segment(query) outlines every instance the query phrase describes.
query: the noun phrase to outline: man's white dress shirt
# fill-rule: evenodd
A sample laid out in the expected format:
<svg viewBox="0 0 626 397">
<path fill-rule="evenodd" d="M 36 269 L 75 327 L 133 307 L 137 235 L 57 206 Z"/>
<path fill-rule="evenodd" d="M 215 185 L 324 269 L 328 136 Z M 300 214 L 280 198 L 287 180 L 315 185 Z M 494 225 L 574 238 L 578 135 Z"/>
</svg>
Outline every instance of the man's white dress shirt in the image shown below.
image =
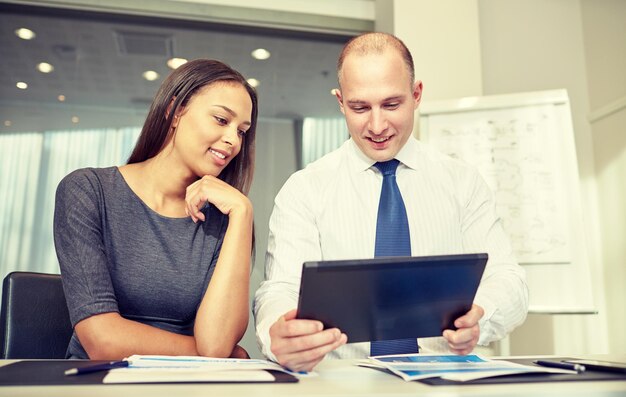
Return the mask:
<svg viewBox="0 0 626 397">
<path fill-rule="evenodd" d="M 382 174 L 373 166 L 374 162 L 363 154 L 350 138 L 341 147 L 292 175 L 278 193 L 270 220 L 268 246 L 266 257 L 265 280 L 256 292 L 254 307 L 258 342 L 264 355 L 275 360 L 270 350 L 269 328 L 284 313 L 297 307 L 302 264 L 306 261 L 374 258 L 377 213 L 382 184 Z M 516 263 L 507 237 L 496 214 L 493 194 L 474 168 L 440 153 L 411 137 L 396 156 L 399 162 L 396 179 L 406 207 L 411 237 L 411 251 L 414 256 L 488 252 L 489 259 L 474 302 L 486 311 L 481 321 L 479 344 L 484 345 L 502 338 L 525 320 L 528 306 L 528 294 L 524 270 Z M 332 352 L 328 357 L 349 358 L 366 358 L 369 354 L 369 343 L 351 343 Z M 447 342 L 441 337 L 419 338 L 420 352 L 448 352 Z"/>
</svg>

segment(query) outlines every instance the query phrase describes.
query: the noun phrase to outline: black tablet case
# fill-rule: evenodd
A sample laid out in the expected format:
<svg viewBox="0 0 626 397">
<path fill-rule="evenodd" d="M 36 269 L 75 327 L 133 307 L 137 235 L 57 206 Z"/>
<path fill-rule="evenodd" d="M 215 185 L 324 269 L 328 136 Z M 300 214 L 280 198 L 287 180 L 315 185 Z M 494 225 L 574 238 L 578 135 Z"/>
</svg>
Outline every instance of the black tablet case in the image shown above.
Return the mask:
<svg viewBox="0 0 626 397">
<path fill-rule="evenodd" d="M 464 314 L 470 309 L 488 258 L 487 253 L 413 257 L 393 257 L 369 259 L 309 262 L 303 263 L 297 318 L 323 321 L 325 328 L 337 327 L 348 336 L 348 343 L 381 340 L 441 336 L 443 329 L 456 329 L 453 324 L 454 320 Z"/>
</svg>

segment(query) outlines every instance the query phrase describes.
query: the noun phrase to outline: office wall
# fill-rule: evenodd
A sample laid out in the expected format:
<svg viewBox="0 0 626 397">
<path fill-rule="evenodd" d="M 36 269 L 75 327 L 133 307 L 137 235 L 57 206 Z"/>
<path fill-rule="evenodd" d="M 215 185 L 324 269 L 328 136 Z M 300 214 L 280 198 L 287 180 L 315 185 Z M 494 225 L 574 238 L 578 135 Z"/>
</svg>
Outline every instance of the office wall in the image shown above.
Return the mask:
<svg viewBox="0 0 626 397">
<path fill-rule="evenodd" d="M 598 189 L 604 270 L 604 279 L 609 329 L 609 352 L 622 353 L 626 352 L 626 309 L 623 305 L 626 301 L 626 246 L 625 242 L 626 226 L 626 126 L 626 2 L 621 0 L 582 0 L 581 4 L 590 109 L 591 132 L 593 141 L 594 161 Z M 619 109 L 609 114 L 608 109 Z"/>
<path fill-rule="evenodd" d="M 449 1 L 439 2 L 396 0 L 394 4 L 393 31 L 405 41 L 415 56 L 418 74 L 425 84 L 424 100 L 566 88 L 571 100 L 586 239 L 590 258 L 595 304 L 600 313 L 596 315 L 531 315 L 526 323 L 511 336 L 511 353 L 600 353 L 608 351 L 624 351 L 622 336 L 624 332 L 624 265 L 617 260 L 624 257 L 625 214 L 623 204 L 626 157 L 624 149 L 624 110 L 591 126 L 588 120 L 589 111 L 624 96 L 625 44 L 623 2 L 619 0 L 582 1 L 560 0 L 505 0 Z M 593 53 L 588 46 L 603 53 Z M 619 226 L 608 225 L 611 220 Z"/>
<path fill-rule="evenodd" d="M 414 58 L 416 78 L 421 79 L 424 86 L 423 101 L 482 95 L 481 56 L 477 0 L 436 0 L 395 0 L 393 7 L 393 32 L 400 37 L 411 51 Z M 378 0 L 384 5 L 390 0 Z"/>
</svg>

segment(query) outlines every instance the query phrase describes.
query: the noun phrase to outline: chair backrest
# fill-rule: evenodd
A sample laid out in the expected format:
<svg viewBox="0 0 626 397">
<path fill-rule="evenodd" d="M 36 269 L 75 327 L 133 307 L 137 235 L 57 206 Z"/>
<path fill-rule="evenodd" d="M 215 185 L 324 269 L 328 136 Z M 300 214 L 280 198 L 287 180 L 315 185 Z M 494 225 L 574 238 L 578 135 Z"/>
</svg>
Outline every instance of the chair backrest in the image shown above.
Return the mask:
<svg viewBox="0 0 626 397">
<path fill-rule="evenodd" d="M 2 345 L 1 355 L 3 359 L 18 359 L 35 358 L 44 359 L 65 358 L 65 353 L 72 334 L 72 330 L 62 285 L 60 275 L 29 272 L 12 272 L 6 276 L 3 282 L 0 321 L 1 328 L 0 333 Z"/>
</svg>

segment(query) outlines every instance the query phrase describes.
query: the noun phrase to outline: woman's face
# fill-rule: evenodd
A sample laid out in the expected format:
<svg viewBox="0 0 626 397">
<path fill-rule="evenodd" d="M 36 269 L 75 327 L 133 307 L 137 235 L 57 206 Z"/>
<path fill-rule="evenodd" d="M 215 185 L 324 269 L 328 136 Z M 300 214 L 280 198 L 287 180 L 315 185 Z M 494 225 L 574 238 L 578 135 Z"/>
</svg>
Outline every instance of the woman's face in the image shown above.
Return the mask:
<svg viewBox="0 0 626 397">
<path fill-rule="evenodd" d="M 177 113 L 173 122 L 176 129 L 173 139 L 173 151 L 187 168 L 197 177 L 207 175 L 218 176 L 221 172 L 240 151 L 246 133 L 251 125 L 252 103 L 250 96 L 244 87 L 240 83 L 226 82 L 217 82 L 201 89 L 190 99 L 185 107 Z"/>
</svg>

